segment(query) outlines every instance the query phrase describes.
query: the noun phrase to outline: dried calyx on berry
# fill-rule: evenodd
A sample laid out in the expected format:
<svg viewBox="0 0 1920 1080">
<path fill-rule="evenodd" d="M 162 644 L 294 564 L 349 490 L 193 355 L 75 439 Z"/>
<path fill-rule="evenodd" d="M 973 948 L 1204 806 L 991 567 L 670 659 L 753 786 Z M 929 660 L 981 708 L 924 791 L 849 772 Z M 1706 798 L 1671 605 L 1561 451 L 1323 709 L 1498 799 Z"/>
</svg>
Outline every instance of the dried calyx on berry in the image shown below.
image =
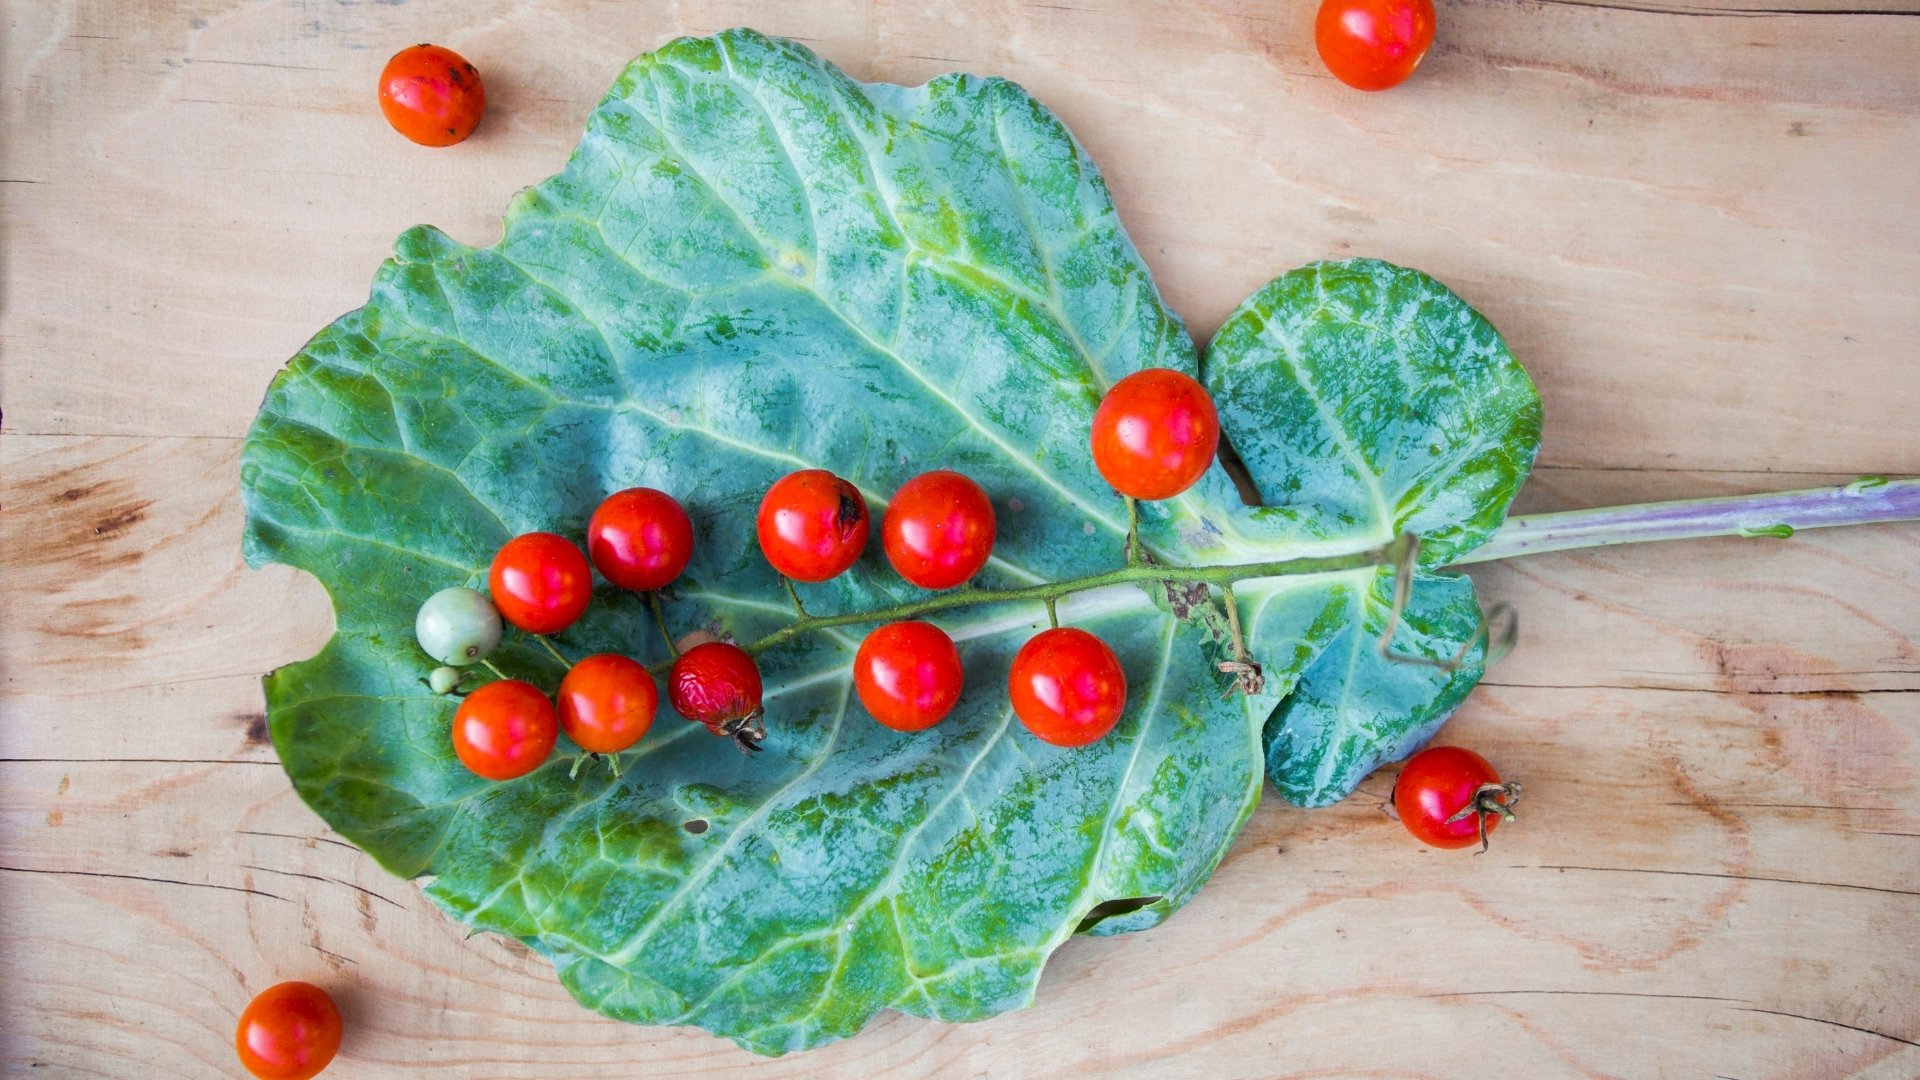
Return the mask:
<svg viewBox="0 0 1920 1080">
<path fill-rule="evenodd" d="M 744 753 L 756 753 L 763 749 L 762 744 L 768 736 L 763 722 L 764 712 L 760 708 L 745 716 L 708 727 L 714 734 L 730 737 Z"/>
</svg>

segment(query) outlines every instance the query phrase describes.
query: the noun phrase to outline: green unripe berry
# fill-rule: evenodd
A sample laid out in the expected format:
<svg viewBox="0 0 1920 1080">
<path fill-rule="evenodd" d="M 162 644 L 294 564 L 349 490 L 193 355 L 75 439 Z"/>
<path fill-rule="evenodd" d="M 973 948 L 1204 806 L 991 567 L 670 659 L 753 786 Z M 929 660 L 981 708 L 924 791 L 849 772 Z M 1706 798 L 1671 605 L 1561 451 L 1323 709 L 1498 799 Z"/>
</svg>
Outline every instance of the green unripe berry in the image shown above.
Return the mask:
<svg viewBox="0 0 1920 1080">
<path fill-rule="evenodd" d="M 489 656 L 498 647 L 503 631 L 501 618 L 490 600 L 478 591 L 462 587 L 451 587 L 436 593 L 421 606 L 416 617 L 415 632 L 420 645 L 429 656 L 443 664 L 461 666 L 472 664 Z"/>
</svg>

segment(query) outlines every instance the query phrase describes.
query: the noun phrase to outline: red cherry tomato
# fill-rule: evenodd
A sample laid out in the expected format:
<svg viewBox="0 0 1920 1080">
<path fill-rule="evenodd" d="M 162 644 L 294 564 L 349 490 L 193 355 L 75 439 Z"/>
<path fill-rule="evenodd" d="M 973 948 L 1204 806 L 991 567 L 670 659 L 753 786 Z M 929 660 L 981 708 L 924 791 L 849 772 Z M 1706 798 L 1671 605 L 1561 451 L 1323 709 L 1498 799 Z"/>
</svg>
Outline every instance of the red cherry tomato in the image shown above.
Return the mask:
<svg viewBox="0 0 1920 1080">
<path fill-rule="evenodd" d="M 1315 30 L 1316 47 L 1327 69 L 1342 82 L 1359 90 L 1374 91 L 1389 89 L 1405 80 L 1417 67 L 1434 38 L 1436 13 L 1430 0 L 1323 0 L 1317 15 Z"/>
<path fill-rule="evenodd" d="M 309 1080 L 323 1071 L 333 1059 L 341 1042 L 343 1026 L 341 1014 L 331 996 L 322 988 L 302 981 L 287 981 L 271 986 L 252 999 L 240 1016 L 234 1040 L 241 1065 L 253 1076 L 262 1080 Z"/>
<path fill-rule="evenodd" d="M 1520 797 L 1518 784 L 1503 784 L 1492 766 L 1482 756 L 1460 747 L 1430 747 L 1409 758 L 1396 780 L 1392 798 L 1395 809 L 1408 831 L 1423 843 L 1442 848 L 1460 848 L 1479 843 L 1484 851 L 1486 839 L 1504 818 L 1512 818 L 1511 805 Z"/>
<path fill-rule="evenodd" d="M 1008 689 L 1015 713 L 1030 732 L 1043 741 L 1062 747 L 1086 746 L 1109 733 L 1124 712 L 1127 691 L 1125 673 L 1115 653 L 1099 637 L 1078 628 L 1053 628 L 1036 635 L 1023 646 L 1012 663 Z"/>
<path fill-rule="evenodd" d="M 850 568 L 865 548 L 870 527 L 867 507 L 857 487 L 826 470 L 800 470 L 778 480 L 765 494 L 758 510 L 757 533 L 762 552 L 776 571 L 795 580 L 811 582 L 826 581 Z"/>
<path fill-rule="evenodd" d="M 680 654 L 668 674 L 668 696 L 673 708 L 687 719 L 705 724 L 713 734 L 733 737 L 744 749 L 758 750 L 758 742 L 766 737 L 761 721 L 762 683 L 757 665 L 745 651 L 730 643 L 714 641 L 700 644 Z"/>
<path fill-rule="evenodd" d="M 388 61 L 380 76 L 379 99 L 383 114 L 394 129 L 415 143 L 433 147 L 451 146 L 467 138 L 480 123 L 485 107 L 485 94 L 479 72 L 459 54 L 438 45 L 420 44 L 401 50 Z"/>
<path fill-rule="evenodd" d="M 1196 380 L 1176 370 L 1145 369 L 1121 379 L 1108 391 L 1094 415 L 1091 439 L 1093 460 L 1103 477 L 1120 493 L 1142 500 L 1166 499 L 1179 494 L 1195 484 L 1215 459 L 1220 434 L 1217 413 L 1209 393 Z"/>
<path fill-rule="evenodd" d="M 622 588 L 641 592 L 661 589 L 679 576 L 689 562 L 693 547 L 692 525 L 685 511 L 673 497 L 654 489 L 641 487 L 622 490 L 604 499 L 591 518 L 587 530 L 587 544 L 594 566 L 610 581 Z"/>
<path fill-rule="evenodd" d="M 597 654 L 576 662 L 563 679 L 558 692 L 558 718 L 562 729 L 581 749 L 594 753 L 617 753 L 635 744 L 649 729 L 657 710 L 658 692 L 652 675 L 641 664 L 623 655 Z"/>
<path fill-rule="evenodd" d="M 963 674 L 958 652 L 949 636 L 931 623 L 904 621 L 882 625 L 869 633 L 860 645 L 854 663 L 854 685 L 863 705 L 880 724 L 896 731 L 909 732 L 930 729 L 952 711 L 962 692 Z"/>
<path fill-rule="evenodd" d="M 552 634 L 568 627 L 584 613 L 591 598 L 591 572 L 586 558 L 576 545 L 553 533 L 537 532 L 517 536 L 501 548 L 492 561 L 489 580 L 492 599 L 504 620 L 529 633 Z"/>
<path fill-rule="evenodd" d="M 990 500 L 978 484 L 954 470 L 936 470 L 913 477 L 898 490 L 882 519 L 883 548 L 892 566 L 907 581 L 926 589 L 944 589 L 965 583 L 979 572 L 991 554 L 996 534 L 996 519 Z"/>
<path fill-rule="evenodd" d="M 554 706 L 539 688 L 520 680 L 501 680 L 484 685 L 466 697 L 456 711 L 452 727 L 452 739 L 457 756 L 473 773 L 491 780 L 510 780 L 531 773 L 547 760 L 557 741 L 558 726 Z"/>
</svg>

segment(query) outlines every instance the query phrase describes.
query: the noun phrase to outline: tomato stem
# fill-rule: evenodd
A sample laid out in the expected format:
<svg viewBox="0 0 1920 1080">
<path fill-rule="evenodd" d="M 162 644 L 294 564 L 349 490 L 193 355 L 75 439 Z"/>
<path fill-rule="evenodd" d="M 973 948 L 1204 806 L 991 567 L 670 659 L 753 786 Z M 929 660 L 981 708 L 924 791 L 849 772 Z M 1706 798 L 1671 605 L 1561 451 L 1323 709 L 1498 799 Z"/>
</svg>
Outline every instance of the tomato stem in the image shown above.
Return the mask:
<svg viewBox="0 0 1920 1080">
<path fill-rule="evenodd" d="M 1221 586 L 1223 604 L 1226 610 L 1233 653 L 1233 660 L 1219 664 L 1219 671 L 1234 676 L 1234 689 L 1245 694 L 1257 694 L 1265 687 L 1261 666 L 1253 661 L 1245 645 L 1237 601 L 1230 583 Z"/>
<path fill-rule="evenodd" d="M 535 640 L 564 668 L 570 669 L 573 665 L 552 643 L 548 638 L 543 635 L 535 634 L 530 636 Z"/>
<path fill-rule="evenodd" d="M 657 591 L 650 591 L 646 594 L 649 607 L 655 623 L 659 630 L 670 658 L 676 658 L 680 655 L 672 636 L 667 627 L 662 604 Z"/>
<path fill-rule="evenodd" d="M 799 615 L 794 622 L 741 647 L 753 656 L 810 632 L 834 627 L 912 619 L 946 610 L 992 604 L 1040 601 L 1047 606 L 1050 624 L 1058 626 L 1057 601 L 1071 594 L 1128 583 L 1199 583 L 1222 588 L 1234 652 L 1233 660 L 1220 666 L 1242 687 L 1258 687 L 1259 669 L 1246 651 L 1232 584 L 1251 579 L 1336 573 L 1375 566 L 1395 568 L 1395 596 L 1380 648 L 1388 658 L 1453 670 L 1465 663 L 1473 647 L 1485 644 L 1489 662 L 1509 649 L 1516 633 L 1511 608 L 1496 604 L 1469 645 L 1453 658 L 1439 659 L 1403 655 L 1390 648 L 1411 590 L 1419 548 L 1419 538 L 1405 533 L 1384 544 L 1345 554 L 1212 566 L 1156 565 L 1144 557 L 1139 535 L 1138 501 L 1126 496 L 1129 526 L 1122 568 L 1016 588 L 986 589 L 968 585 L 910 602 L 870 610 L 822 615 L 808 614 L 790 580 L 782 579 Z M 1920 479 L 1890 480 L 1872 476 L 1838 487 L 1723 498 L 1680 501 L 1513 517 L 1484 544 L 1455 561 L 1462 565 L 1542 552 L 1658 540 L 1724 535 L 1785 536 L 1797 529 L 1889 521 L 1920 520 Z M 677 656 L 654 594 L 648 594 L 671 656 Z"/>
<path fill-rule="evenodd" d="M 789 597 L 799 616 L 803 619 L 808 617 L 808 613 L 791 578 L 781 574 L 781 580 L 786 592 Z"/>
<path fill-rule="evenodd" d="M 741 647 L 752 656 L 778 646 L 802 634 L 831 627 L 912 619 L 939 611 L 991 604 L 1040 601 L 1050 605 L 1071 594 L 1122 584 L 1158 582 L 1192 582 L 1222 586 L 1249 579 L 1333 573 L 1396 563 L 1416 540 L 1408 533 L 1382 545 L 1351 553 L 1240 564 L 1206 566 L 1134 565 L 1059 581 L 1006 589 L 985 589 L 968 586 L 905 603 L 870 610 L 823 615 L 809 615 Z"/>
<path fill-rule="evenodd" d="M 1235 660 L 1243 662 L 1248 658 L 1244 642 L 1236 597 L 1235 597 L 1231 583 L 1222 586 L 1222 596 L 1229 623 L 1230 638 Z"/>
<path fill-rule="evenodd" d="M 1462 820 L 1470 814 L 1475 816 L 1481 846 L 1476 854 L 1483 853 L 1488 849 L 1488 836 L 1486 823 L 1489 816 L 1496 815 L 1509 822 L 1516 819 L 1512 808 L 1520 799 L 1521 787 L 1516 781 L 1503 784 L 1493 783 L 1480 785 L 1466 805 L 1445 820 L 1448 825 Z"/>
<path fill-rule="evenodd" d="M 1045 604 L 1051 628 L 1058 629 L 1060 625 L 1057 610 L 1057 600 L 1052 598 L 1045 600 Z"/>
<path fill-rule="evenodd" d="M 1517 616 L 1511 605 L 1496 604 L 1490 613 L 1482 614 L 1475 632 L 1450 658 L 1440 659 L 1394 651 L 1392 644 L 1410 598 L 1413 579 L 1417 569 L 1416 560 L 1420 545 L 1417 537 L 1413 537 L 1394 564 L 1394 590 L 1388 620 L 1376 644 L 1381 656 L 1388 661 L 1428 667 L 1451 673 L 1467 665 L 1475 648 L 1484 644 L 1489 646 L 1483 656 L 1483 665 L 1488 666 L 1511 649 L 1517 634 Z M 1493 629 L 1497 620 L 1501 628 L 1497 640 Z"/>
<path fill-rule="evenodd" d="M 481 665 L 491 672 L 498 679 L 505 680 L 509 677 L 503 672 L 489 659 L 480 659 Z"/>
<path fill-rule="evenodd" d="M 1128 519 L 1128 529 L 1124 553 L 1124 561 L 1127 566 L 1137 566 L 1141 564 L 1139 534 L 1139 513 L 1137 500 L 1129 495 L 1123 497 L 1126 506 Z"/>
</svg>

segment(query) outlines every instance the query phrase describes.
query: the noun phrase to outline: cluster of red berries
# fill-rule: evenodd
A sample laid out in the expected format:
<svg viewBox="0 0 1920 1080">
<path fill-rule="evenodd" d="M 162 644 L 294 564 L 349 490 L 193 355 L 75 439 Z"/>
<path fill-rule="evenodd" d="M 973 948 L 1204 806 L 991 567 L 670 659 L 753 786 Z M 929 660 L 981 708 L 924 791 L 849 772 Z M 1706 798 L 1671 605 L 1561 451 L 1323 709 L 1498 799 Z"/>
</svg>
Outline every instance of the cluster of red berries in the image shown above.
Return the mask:
<svg viewBox="0 0 1920 1080">
<path fill-rule="evenodd" d="M 416 626 L 423 648 L 447 664 L 482 660 L 499 641 L 499 618 L 530 634 L 556 634 L 582 617 L 591 599 L 593 569 L 621 588 L 652 593 L 674 582 L 691 559 L 695 536 L 686 511 L 671 495 L 649 488 L 629 488 L 609 496 L 589 519 L 586 553 L 564 537 L 543 531 L 514 537 L 495 554 L 489 573 L 490 599 L 464 589 L 447 589 L 424 604 Z M 660 695 L 650 671 L 630 657 L 604 652 L 572 664 L 553 700 L 529 682 L 503 678 L 472 691 L 456 711 L 451 739 L 459 759 L 478 775 L 501 780 L 525 775 L 548 760 L 561 730 L 590 754 L 616 754 L 637 742 L 651 726 Z M 1196 380 L 1170 369 L 1147 369 L 1121 380 L 1103 399 L 1092 424 L 1091 451 L 1098 471 L 1122 494 L 1139 499 L 1171 498 L 1194 484 L 1215 458 L 1220 432 L 1212 400 Z M 1023 645 L 1010 667 L 1009 696 L 1016 715 L 1035 737 L 1062 748 L 1087 745 L 1109 733 L 1125 711 L 1126 675 L 1114 651 L 1098 637 L 1076 627 L 1053 627 Z M 884 554 L 902 579 L 927 590 L 949 589 L 969 583 L 990 561 L 998 529 L 992 503 L 980 485 L 957 471 L 941 469 L 914 476 L 895 493 L 880 524 Z M 865 550 L 871 528 L 866 499 L 852 483 L 826 470 L 808 468 L 776 480 L 760 502 L 756 524 L 759 547 L 773 569 L 794 582 L 821 583 L 849 570 Z M 898 621 L 868 632 L 853 661 L 854 686 L 865 709 L 882 725 L 905 733 L 930 728 L 950 713 L 962 695 L 963 673 L 957 647 L 945 631 L 926 621 Z M 751 654 L 732 642 L 708 640 L 679 652 L 667 676 L 667 696 L 674 710 L 751 750 L 763 739 L 761 675 Z"/>
</svg>

